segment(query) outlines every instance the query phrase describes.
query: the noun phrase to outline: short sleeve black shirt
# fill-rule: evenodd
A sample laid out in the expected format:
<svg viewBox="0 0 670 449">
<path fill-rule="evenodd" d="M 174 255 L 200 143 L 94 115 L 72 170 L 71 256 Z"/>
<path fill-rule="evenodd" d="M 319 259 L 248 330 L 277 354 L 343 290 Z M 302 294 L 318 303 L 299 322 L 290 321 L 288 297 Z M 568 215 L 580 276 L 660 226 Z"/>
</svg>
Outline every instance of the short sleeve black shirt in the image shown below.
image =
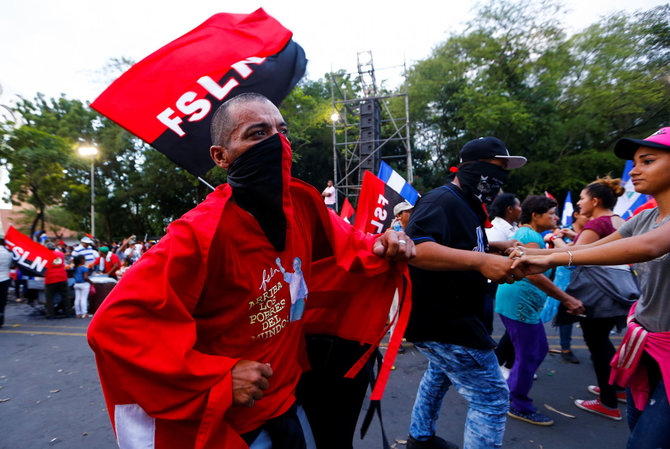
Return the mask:
<svg viewBox="0 0 670 449">
<path fill-rule="evenodd" d="M 484 306 L 488 283 L 487 279 L 477 271 L 431 271 L 410 267 L 412 286 L 412 309 L 406 336 L 409 341 L 434 341 L 481 349 L 489 349 L 495 346 L 484 324 Z M 405 231 L 417 245 L 430 241 L 456 249 L 485 252 L 488 248 L 488 242 L 484 233 L 486 216 L 480 203 L 473 197 L 468 196 L 456 185 L 450 183 L 428 193 L 417 202 Z"/>
</svg>

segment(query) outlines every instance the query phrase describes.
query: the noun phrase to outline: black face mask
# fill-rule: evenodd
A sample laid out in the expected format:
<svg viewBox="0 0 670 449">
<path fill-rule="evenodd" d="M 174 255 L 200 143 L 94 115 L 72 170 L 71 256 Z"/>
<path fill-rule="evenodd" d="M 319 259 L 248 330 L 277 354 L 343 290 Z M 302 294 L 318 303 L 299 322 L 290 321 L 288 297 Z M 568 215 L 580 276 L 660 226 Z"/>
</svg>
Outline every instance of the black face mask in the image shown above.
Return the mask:
<svg viewBox="0 0 670 449">
<path fill-rule="evenodd" d="M 285 250 L 287 221 L 283 206 L 283 195 L 288 187 L 287 182 L 285 187 L 285 178 L 290 177 L 290 164 L 288 169 L 289 173 L 284 173 L 284 168 L 288 165 L 283 163 L 285 148 L 281 136 L 277 134 L 256 144 L 234 160 L 228 169 L 227 182 L 231 187 L 234 200 L 240 207 L 253 215 L 259 223 L 263 231 L 276 250 L 281 251 Z M 287 158 L 291 157 L 289 148 Z"/>
<path fill-rule="evenodd" d="M 497 165 L 481 161 L 465 162 L 459 167 L 456 175 L 461 187 L 464 191 L 473 195 L 481 202 L 485 204 L 490 204 L 495 198 L 503 185 L 507 182 L 509 175 L 508 171 Z"/>
</svg>

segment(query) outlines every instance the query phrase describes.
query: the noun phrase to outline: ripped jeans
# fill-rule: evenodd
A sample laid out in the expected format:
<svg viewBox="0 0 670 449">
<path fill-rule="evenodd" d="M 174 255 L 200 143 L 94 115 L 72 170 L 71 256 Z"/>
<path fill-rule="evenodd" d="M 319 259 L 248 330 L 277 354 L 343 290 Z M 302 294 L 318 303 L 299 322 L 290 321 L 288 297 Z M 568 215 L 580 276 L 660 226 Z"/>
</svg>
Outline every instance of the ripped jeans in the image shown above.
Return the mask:
<svg viewBox="0 0 670 449">
<path fill-rule="evenodd" d="M 493 350 L 475 349 L 457 345 L 435 342 L 416 342 L 415 346 L 428 358 L 429 364 L 419 386 L 411 418 L 410 435 L 417 440 L 424 441 L 436 434 L 435 424 L 438 418 L 443 399 L 450 385 L 454 385 L 457 390 L 469 403 L 464 433 L 464 449 L 485 449 L 502 447 L 507 412 L 509 407 L 509 390 L 500 370 Z"/>
</svg>

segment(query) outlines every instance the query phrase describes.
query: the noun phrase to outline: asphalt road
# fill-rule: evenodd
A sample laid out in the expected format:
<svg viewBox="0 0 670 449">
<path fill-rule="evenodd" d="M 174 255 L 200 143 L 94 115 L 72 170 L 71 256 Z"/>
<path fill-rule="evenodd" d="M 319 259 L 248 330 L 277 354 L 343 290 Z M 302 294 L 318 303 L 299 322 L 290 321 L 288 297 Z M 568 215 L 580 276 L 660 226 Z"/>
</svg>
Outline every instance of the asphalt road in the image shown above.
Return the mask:
<svg viewBox="0 0 670 449">
<path fill-rule="evenodd" d="M 0 449 L 36 449 L 47 448 L 78 449 L 87 448 L 104 449 L 117 447 L 110 423 L 98 378 L 93 354 L 87 344 L 85 336 L 89 320 L 70 318 L 47 321 L 26 304 L 10 301 L 6 310 L 6 322 L 0 333 Z M 577 398 L 593 398 L 586 390 L 587 385 L 595 383 L 595 377 L 579 329 L 574 329 L 573 350 L 582 363 L 578 365 L 564 363 L 559 355 L 549 354 L 538 371 L 538 378 L 531 392 L 537 407 L 555 420 L 554 427 L 540 427 L 508 418 L 504 448 L 577 449 L 624 448 L 629 433 L 625 420 L 616 422 L 579 410 L 572 402 Z M 403 449 L 408 433 L 410 413 L 417 387 L 426 365 L 426 359 L 409 344 L 403 344 L 407 352 L 398 356 L 382 404 L 385 430 L 392 446 Z M 445 399 L 438 424 L 438 435 L 461 444 L 467 404 L 456 391 L 450 390 Z M 375 418 L 365 439 L 353 441 L 356 449 L 382 448 L 379 423 Z M 557 330 L 547 326 L 550 348 L 558 348 Z M 499 338 L 503 328 L 498 321 L 494 335 Z M 612 336 L 616 345 L 621 340 L 621 336 Z"/>
</svg>

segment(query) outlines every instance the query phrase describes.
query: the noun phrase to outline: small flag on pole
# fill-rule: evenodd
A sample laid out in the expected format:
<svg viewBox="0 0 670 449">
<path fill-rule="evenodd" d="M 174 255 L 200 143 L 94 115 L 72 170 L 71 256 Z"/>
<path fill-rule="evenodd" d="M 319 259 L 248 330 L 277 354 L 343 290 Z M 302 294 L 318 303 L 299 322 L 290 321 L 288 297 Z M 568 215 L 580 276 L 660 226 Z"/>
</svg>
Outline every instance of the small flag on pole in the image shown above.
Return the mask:
<svg viewBox="0 0 670 449">
<path fill-rule="evenodd" d="M 393 209 L 395 205 L 404 201 L 403 197 L 389 185 L 369 171 L 365 171 L 357 206 L 356 218 L 354 227 L 366 233 L 378 234 L 384 232 L 390 225 L 394 217 L 393 213 Z"/>
<path fill-rule="evenodd" d="M 564 227 L 569 227 L 572 223 L 572 215 L 574 211 L 574 208 L 571 197 L 571 192 L 568 192 L 565 200 L 562 212 L 561 221 Z"/>
<path fill-rule="evenodd" d="M 391 167 L 382 160 L 378 174 L 378 178 L 385 182 L 392 189 L 399 194 L 412 205 L 414 206 L 419 196 L 418 192 L 399 174 Z"/>
<path fill-rule="evenodd" d="M 340 213 L 340 217 L 344 219 L 346 221 L 351 224 L 353 220 L 352 219 L 355 213 L 355 210 L 347 198 L 345 198 L 343 203 L 341 212 Z"/>
</svg>

